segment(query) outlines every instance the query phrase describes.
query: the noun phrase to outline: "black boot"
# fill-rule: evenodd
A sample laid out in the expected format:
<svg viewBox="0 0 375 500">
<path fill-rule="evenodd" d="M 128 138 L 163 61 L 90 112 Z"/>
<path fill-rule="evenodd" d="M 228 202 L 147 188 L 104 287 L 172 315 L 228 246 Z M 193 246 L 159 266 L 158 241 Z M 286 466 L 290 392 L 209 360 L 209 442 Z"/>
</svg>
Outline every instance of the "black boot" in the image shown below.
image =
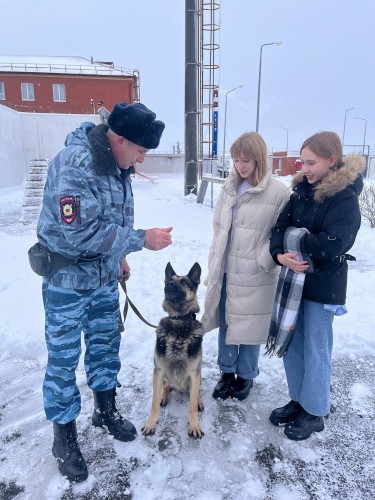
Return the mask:
<svg viewBox="0 0 375 500">
<path fill-rule="evenodd" d="M 235 380 L 235 374 L 233 373 L 222 373 L 221 377 L 219 381 L 215 387 L 213 392 L 212 394 L 213 398 L 217 399 L 219 398 L 223 400 L 227 399 L 231 394 L 232 390 L 232 387 Z"/>
<path fill-rule="evenodd" d="M 53 455 L 57 460 L 60 473 L 68 478 L 71 482 L 80 482 L 86 480 L 88 477 L 88 470 L 84 459 L 81 453 L 77 440 L 77 433 L 75 419 L 67 424 L 61 424 L 53 423 L 54 439 L 52 450 Z"/>
<path fill-rule="evenodd" d="M 93 426 L 106 428 L 110 434 L 114 436 L 115 439 L 126 442 L 134 440 L 137 434 L 137 432 L 133 424 L 129 421 L 121 416 L 116 407 L 115 400 L 115 389 L 98 392 L 94 392 L 94 403 L 95 407 L 92 419 Z"/>
<path fill-rule="evenodd" d="M 287 424 L 293 422 L 298 416 L 302 410 L 302 406 L 297 402 L 292 400 L 284 406 L 276 409 L 271 412 L 269 419 L 273 425 L 278 426 Z"/>
<path fill-rule="evenodd" d="M 295 420 L 291 423 L 285 426 L 284 433 L 289 439 L 298 441 L 308 439 L 313 432 L 321 432 L 324 428 L 324 422 L 322 416 L 315 416 L 310 414 L 303 409 L 302 409 L 300 413 Z"/>
<path fill-rule="evenodd" d="M 233 388 L 231 396 L 241 401 L 247 398 L 250 392 L 250 390 L 253 386 L 253 379 L 244 379 L 241 377 L 237 376 L 236 380 L 234 381 Z"/>
</svg>

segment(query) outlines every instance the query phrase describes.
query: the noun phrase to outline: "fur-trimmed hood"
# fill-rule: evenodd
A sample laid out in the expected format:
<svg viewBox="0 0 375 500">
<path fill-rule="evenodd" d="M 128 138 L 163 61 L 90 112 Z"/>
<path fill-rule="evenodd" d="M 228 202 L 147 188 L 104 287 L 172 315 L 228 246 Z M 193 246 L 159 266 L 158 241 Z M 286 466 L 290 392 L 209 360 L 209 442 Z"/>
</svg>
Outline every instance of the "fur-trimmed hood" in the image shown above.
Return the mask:
<svg viewBox="0 0 375 500">
<path fill-rule="evenodd" d="M 365 161 L 363 157 L 355 154 L 350 155 L 346 156 L 343 166 L 338 169 L 332 169 L 316 186 L 314 190 L 314 201 L 321 203 L 328 198 L 329 198 L 342 191 L 350 185 L 357 192 L 358 196 L 362 190 L 363 183 L 359 176 L 365 167 Z M 301 171 L 292 178 L 292 188 L 294 192 L 300 194 L 299 184 L 308 182 Z"/>
</svg>

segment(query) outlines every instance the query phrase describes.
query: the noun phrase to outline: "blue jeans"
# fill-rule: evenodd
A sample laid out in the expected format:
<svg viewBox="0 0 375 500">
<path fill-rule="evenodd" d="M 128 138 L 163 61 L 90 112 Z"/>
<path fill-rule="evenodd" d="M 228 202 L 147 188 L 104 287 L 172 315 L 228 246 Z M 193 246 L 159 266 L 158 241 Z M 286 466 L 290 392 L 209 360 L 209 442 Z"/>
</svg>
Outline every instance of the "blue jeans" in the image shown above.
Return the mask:
<svg viewBox="0 0 375 500">
<path fill-rule="evenodd" d="M 45 283 L 43 289 L 45 312 L 45 335 L 48 352 L 48 360 L 43 387 L 43 394 L 44 406 L 47 419 L 60 424 L 65 424 L 76 418 L 80 412 L 81 400 L 75 373 L 81 354 L 81 334 L 83 330 L 86 347 L 84 362 L 88 385 L 95 392 L 105 391 L 120 386 L 117 377 L 121 365 L 119 356 L 120 336 L 118 323 L 119 317 L 119 299 L 117 282 L 113 282 L 94 290 L 83 290 L 79 291 L 55 287 Z"/>
<path fill-rule="evenodd" d="M 244 379 L 254 379 L 259 373 L 258 363 L 260 350 L 260 345 L 246 345 L 242 344 L 238 345 L 229 345 L 225 344 L 227 329 L 225 318 L 226 294 L 226 273 L 224 276 L 219 307 L 219 319 L 220 317 L 218 344 L 218 364 L 222 372 L 229 373 L 234 373 Z"/>
<path fill-rule="evenodd" d="M 324 416 L 330 413 L 330 404 L 331 359 L 333 339 L 333 331 L 332 327 L 334 312 L 325 308 L 324 304 L 306 300 L 302 300 L 298 315 L 296 326 L 287 354 L 283 358 L 290 396 L 292 400 L 298 401 L 307 412 L 316 416 Z"/>
</svg>

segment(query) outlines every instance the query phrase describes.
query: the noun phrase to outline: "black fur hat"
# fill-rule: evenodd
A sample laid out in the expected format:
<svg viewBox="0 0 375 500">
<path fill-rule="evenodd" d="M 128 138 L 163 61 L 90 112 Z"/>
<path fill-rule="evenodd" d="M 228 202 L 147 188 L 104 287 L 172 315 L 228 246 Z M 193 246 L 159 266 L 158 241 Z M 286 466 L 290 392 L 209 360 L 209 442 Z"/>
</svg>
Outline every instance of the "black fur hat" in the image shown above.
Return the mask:
<svg viewBox="0 0 375 500">
<path fill-rule="evenodd" d="M 154 149 L 158 147 L 162 133 L 166 125 L 161 121 L 156 119 L 156 114 L 140 103 L 129 104 L 125 103 L 116 103 L 111 113 L 108 118 L 108 125 L 111 130 L 117 134 L 138 145 L 147 149 Z"/>
</svg>

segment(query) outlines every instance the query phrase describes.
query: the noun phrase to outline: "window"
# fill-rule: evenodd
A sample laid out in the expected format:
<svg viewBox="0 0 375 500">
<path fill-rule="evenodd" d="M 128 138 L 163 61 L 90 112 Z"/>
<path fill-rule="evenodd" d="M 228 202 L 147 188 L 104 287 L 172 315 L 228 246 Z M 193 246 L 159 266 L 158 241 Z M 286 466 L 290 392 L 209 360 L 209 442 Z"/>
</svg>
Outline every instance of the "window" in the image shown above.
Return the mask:
<svg viewBox="0 0 375 500">
<path fill-rule="evenodd" d="M 0 82 L 0 100 L 5 100 L 5 84 L 2 82 Z"/>
<path fill-rule="evenodd" d="M 65 84 L 53 84 L 53 100 L 56 102 L 66 102 L 66 95 Z"/>
<path fill-rule="evenodd" d="M 35 101 L 34 88 L 34 84 L 32 83 L 21 83 L 21 88 L 22 100 L 25 101 Z"/>
</svg>

